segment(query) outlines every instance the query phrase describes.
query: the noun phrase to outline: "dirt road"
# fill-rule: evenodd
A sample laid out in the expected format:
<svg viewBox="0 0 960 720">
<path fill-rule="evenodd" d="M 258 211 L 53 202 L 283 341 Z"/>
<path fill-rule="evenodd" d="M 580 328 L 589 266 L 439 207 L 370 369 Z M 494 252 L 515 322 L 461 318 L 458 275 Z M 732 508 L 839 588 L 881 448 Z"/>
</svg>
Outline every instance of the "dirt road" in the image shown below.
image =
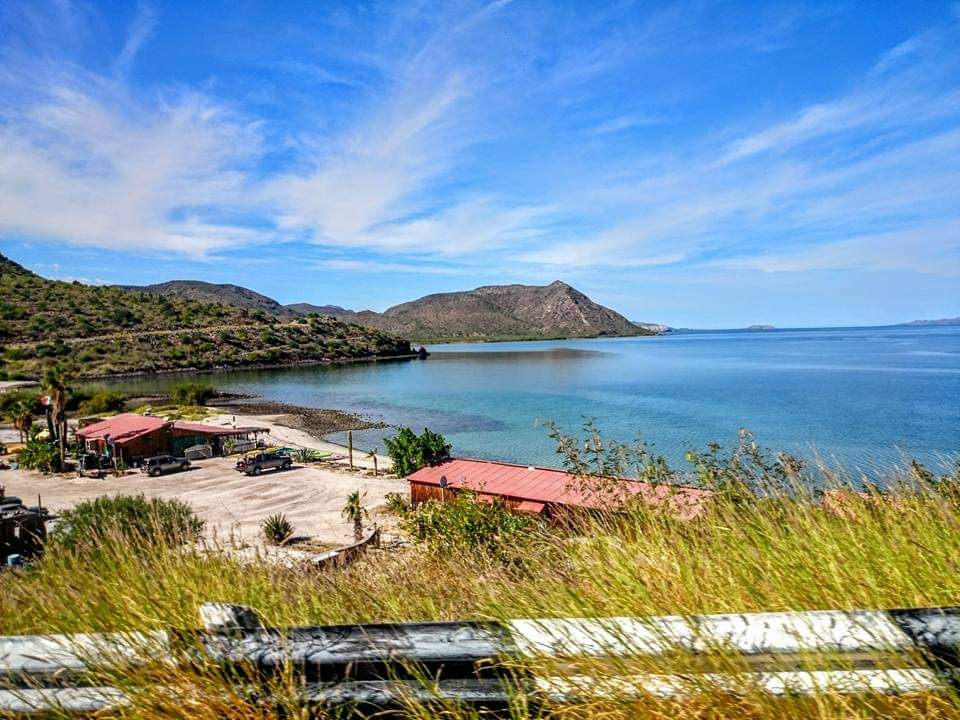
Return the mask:
<svg viewBox="0 0 960 720">
<path fill-rule="evenodd" d="M 292 470 L 267 472 L 257 477 L 249 477 L 234 471 L 234 459 L 214 458 L 196 462 L 191 470 L 152 478 L 140 473 L 131 473 L 119 478 L 111 477 L 99 480 L 61 475 L 46 476 L 32 471 L 10 470 L 0 472 L 0 484 L 6 485 L 6 494 L 18 496 L 28 505 L 34 504 L 39 493 L 44 505 L 55 512 L 68 508 L 81 501 L 103 495 L 143 493 L 149 497 L 177 498 L 190 504 L 207 523 L 206 534 L 224 539 L 232 534 L 235 539 L 256 542 L 260 523 L 271 514 L 284 513 L 293 524 L 297 535 L 310 535 L 323 542 L 344 544 L 352 540 L 352 526 L 339 515 L 348 494 L 358 489 L 365 492 L 364 505 L 369 511 L 383 503 L 386 492 L 407 492 L 407 482 L 393 478 L 365 476 L 340 467 L 295 465 Z"/>
</svg>

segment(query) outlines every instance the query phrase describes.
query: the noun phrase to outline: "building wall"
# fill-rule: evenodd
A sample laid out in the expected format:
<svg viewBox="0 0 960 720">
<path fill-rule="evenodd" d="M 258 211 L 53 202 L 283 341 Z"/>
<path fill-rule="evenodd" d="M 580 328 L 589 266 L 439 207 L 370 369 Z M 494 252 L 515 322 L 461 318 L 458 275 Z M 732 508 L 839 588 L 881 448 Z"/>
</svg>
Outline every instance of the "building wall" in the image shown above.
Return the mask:
<svg viewBox="0 0 960 720">
<path fill-rule="evenodd" d="M 410 485 L 411 497 L 411 503 L 414 508 L 421 503 L 430 500 L 436 500 L 443 501 L 452 499 L 458 491 L 450 489 L 444 489 L 432 484 L 419 483 L 412 481 L 408 481 Z M 491 495 L 483 493 L 476 494 L 481 497 L 500 497 L 510 509 L 515 509 L 523 499 L 497 495 Z M 547 505 L 543 514 L 549 516 L 552 506 Z"/>
</svg>

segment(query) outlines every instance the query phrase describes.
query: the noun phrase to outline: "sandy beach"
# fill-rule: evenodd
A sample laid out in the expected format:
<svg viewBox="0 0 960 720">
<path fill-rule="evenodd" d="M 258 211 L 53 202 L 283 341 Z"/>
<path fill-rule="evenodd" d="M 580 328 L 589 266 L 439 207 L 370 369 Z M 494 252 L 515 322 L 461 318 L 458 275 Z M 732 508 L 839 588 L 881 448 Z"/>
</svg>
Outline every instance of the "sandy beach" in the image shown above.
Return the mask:
<svg viewBox="0 0 960 720">
<path fill-rule="evenodd" d="M 49 475 L 20 469 L 0 471 L 0 483 L 5 485 L 7 494 L 21 497 L 26 504 L 34 504 L 39 494 L 44 505 L 56 513 L 85 500 L 104 495 L 144 493 L 148 497 L 177 498 L 190 504 L 205 522 L 207 538 L 257 543 L 260 523 L 269 515 L 282 512 L 291 520 L 297 536 L 309 536 L 322 543 L 345 544 L 352 541 L 352 527 L 340 514 L 348 494 L 357 490 L 365 493 L 364 505 L 371 514 L 371 523 L 377 520 L 375 511 L 389 492 L 407 492 L 406 482 L 393 477 L 372 476 L 373 461 L 362 452 L 354 452 L 355 471 L 349 469 L 346 448 L 318 439 L 303 431 L 275 424 L 276 416 L 216 414 L 202 422 L 220 426 L 256 426 L 269 428 L 268 444 L 328 451 L 345 459 L 310 465 L 295 464 L 289 471 L 271 471 L 254 478 L 234 471 L 235 458 L 214 458 L 195 462 L 190 470 L 156 477 L 134 472 L 118 477 L 109 476 L 103 479 L 79 478 L 73 475 Z M 378 456 L 377 466 L 382 470 L 390 467 L 389 458 Z"/>
</svg>

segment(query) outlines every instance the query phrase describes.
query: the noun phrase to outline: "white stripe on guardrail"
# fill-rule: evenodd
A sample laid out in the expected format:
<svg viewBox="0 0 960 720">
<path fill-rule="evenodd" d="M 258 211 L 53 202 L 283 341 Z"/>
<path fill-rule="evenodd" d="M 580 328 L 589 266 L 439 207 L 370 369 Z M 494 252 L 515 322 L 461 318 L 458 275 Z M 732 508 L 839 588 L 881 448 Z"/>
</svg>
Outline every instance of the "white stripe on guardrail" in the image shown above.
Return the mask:
<svg viewBox="0 0 960 720">
<path fill-rule="evenodd" d="M 512 620 L 507 623 L 519 650 L 525 655 L 582 655 L 593 656 L 616 655 L 658 655 L 676 651 L 699 653 L 722 650 L 739 652 L 745 654 L 796 654 L 806 652 L 858 652 L 901 651 L 914 647 L 913 640 L 882 611 L 814 611 L 715 615 L 690 617 L 670 616 L 646 618 L 620 617 L 592 619 L 575 618 Z"/>
</svg>

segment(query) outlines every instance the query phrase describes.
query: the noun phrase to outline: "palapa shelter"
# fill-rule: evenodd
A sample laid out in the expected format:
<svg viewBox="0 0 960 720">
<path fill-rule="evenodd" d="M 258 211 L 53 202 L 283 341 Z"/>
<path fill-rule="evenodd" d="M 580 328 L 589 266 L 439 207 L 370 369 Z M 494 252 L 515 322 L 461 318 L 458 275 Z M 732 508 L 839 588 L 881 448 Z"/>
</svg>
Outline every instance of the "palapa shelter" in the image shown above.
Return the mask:
<svg viewBox="0 0 960 720">
<path fill-rule="evenodd" d="M 652 506 L 661 506 L 682 518 L 698 517 L 704 510 L 705 502 L 713 494 L 707 490 L 679 485 L 653 484 L 622 478 L 585 478 L 561 470 L 474 459 L 450 459 L 435 466 L 422 468 L 406 478 L 410 484 L 411 501 L 414 506 L 431 499 L 446 500 L 463 491 L 473 492 L 479 501 L 488 502 L 500 497 L 513 511 L 542 515 L 552 520 L 560 520 L 568 510 L 591 511 L 614 510 L 631 500 L 640 500 Z"/>
</svg>

